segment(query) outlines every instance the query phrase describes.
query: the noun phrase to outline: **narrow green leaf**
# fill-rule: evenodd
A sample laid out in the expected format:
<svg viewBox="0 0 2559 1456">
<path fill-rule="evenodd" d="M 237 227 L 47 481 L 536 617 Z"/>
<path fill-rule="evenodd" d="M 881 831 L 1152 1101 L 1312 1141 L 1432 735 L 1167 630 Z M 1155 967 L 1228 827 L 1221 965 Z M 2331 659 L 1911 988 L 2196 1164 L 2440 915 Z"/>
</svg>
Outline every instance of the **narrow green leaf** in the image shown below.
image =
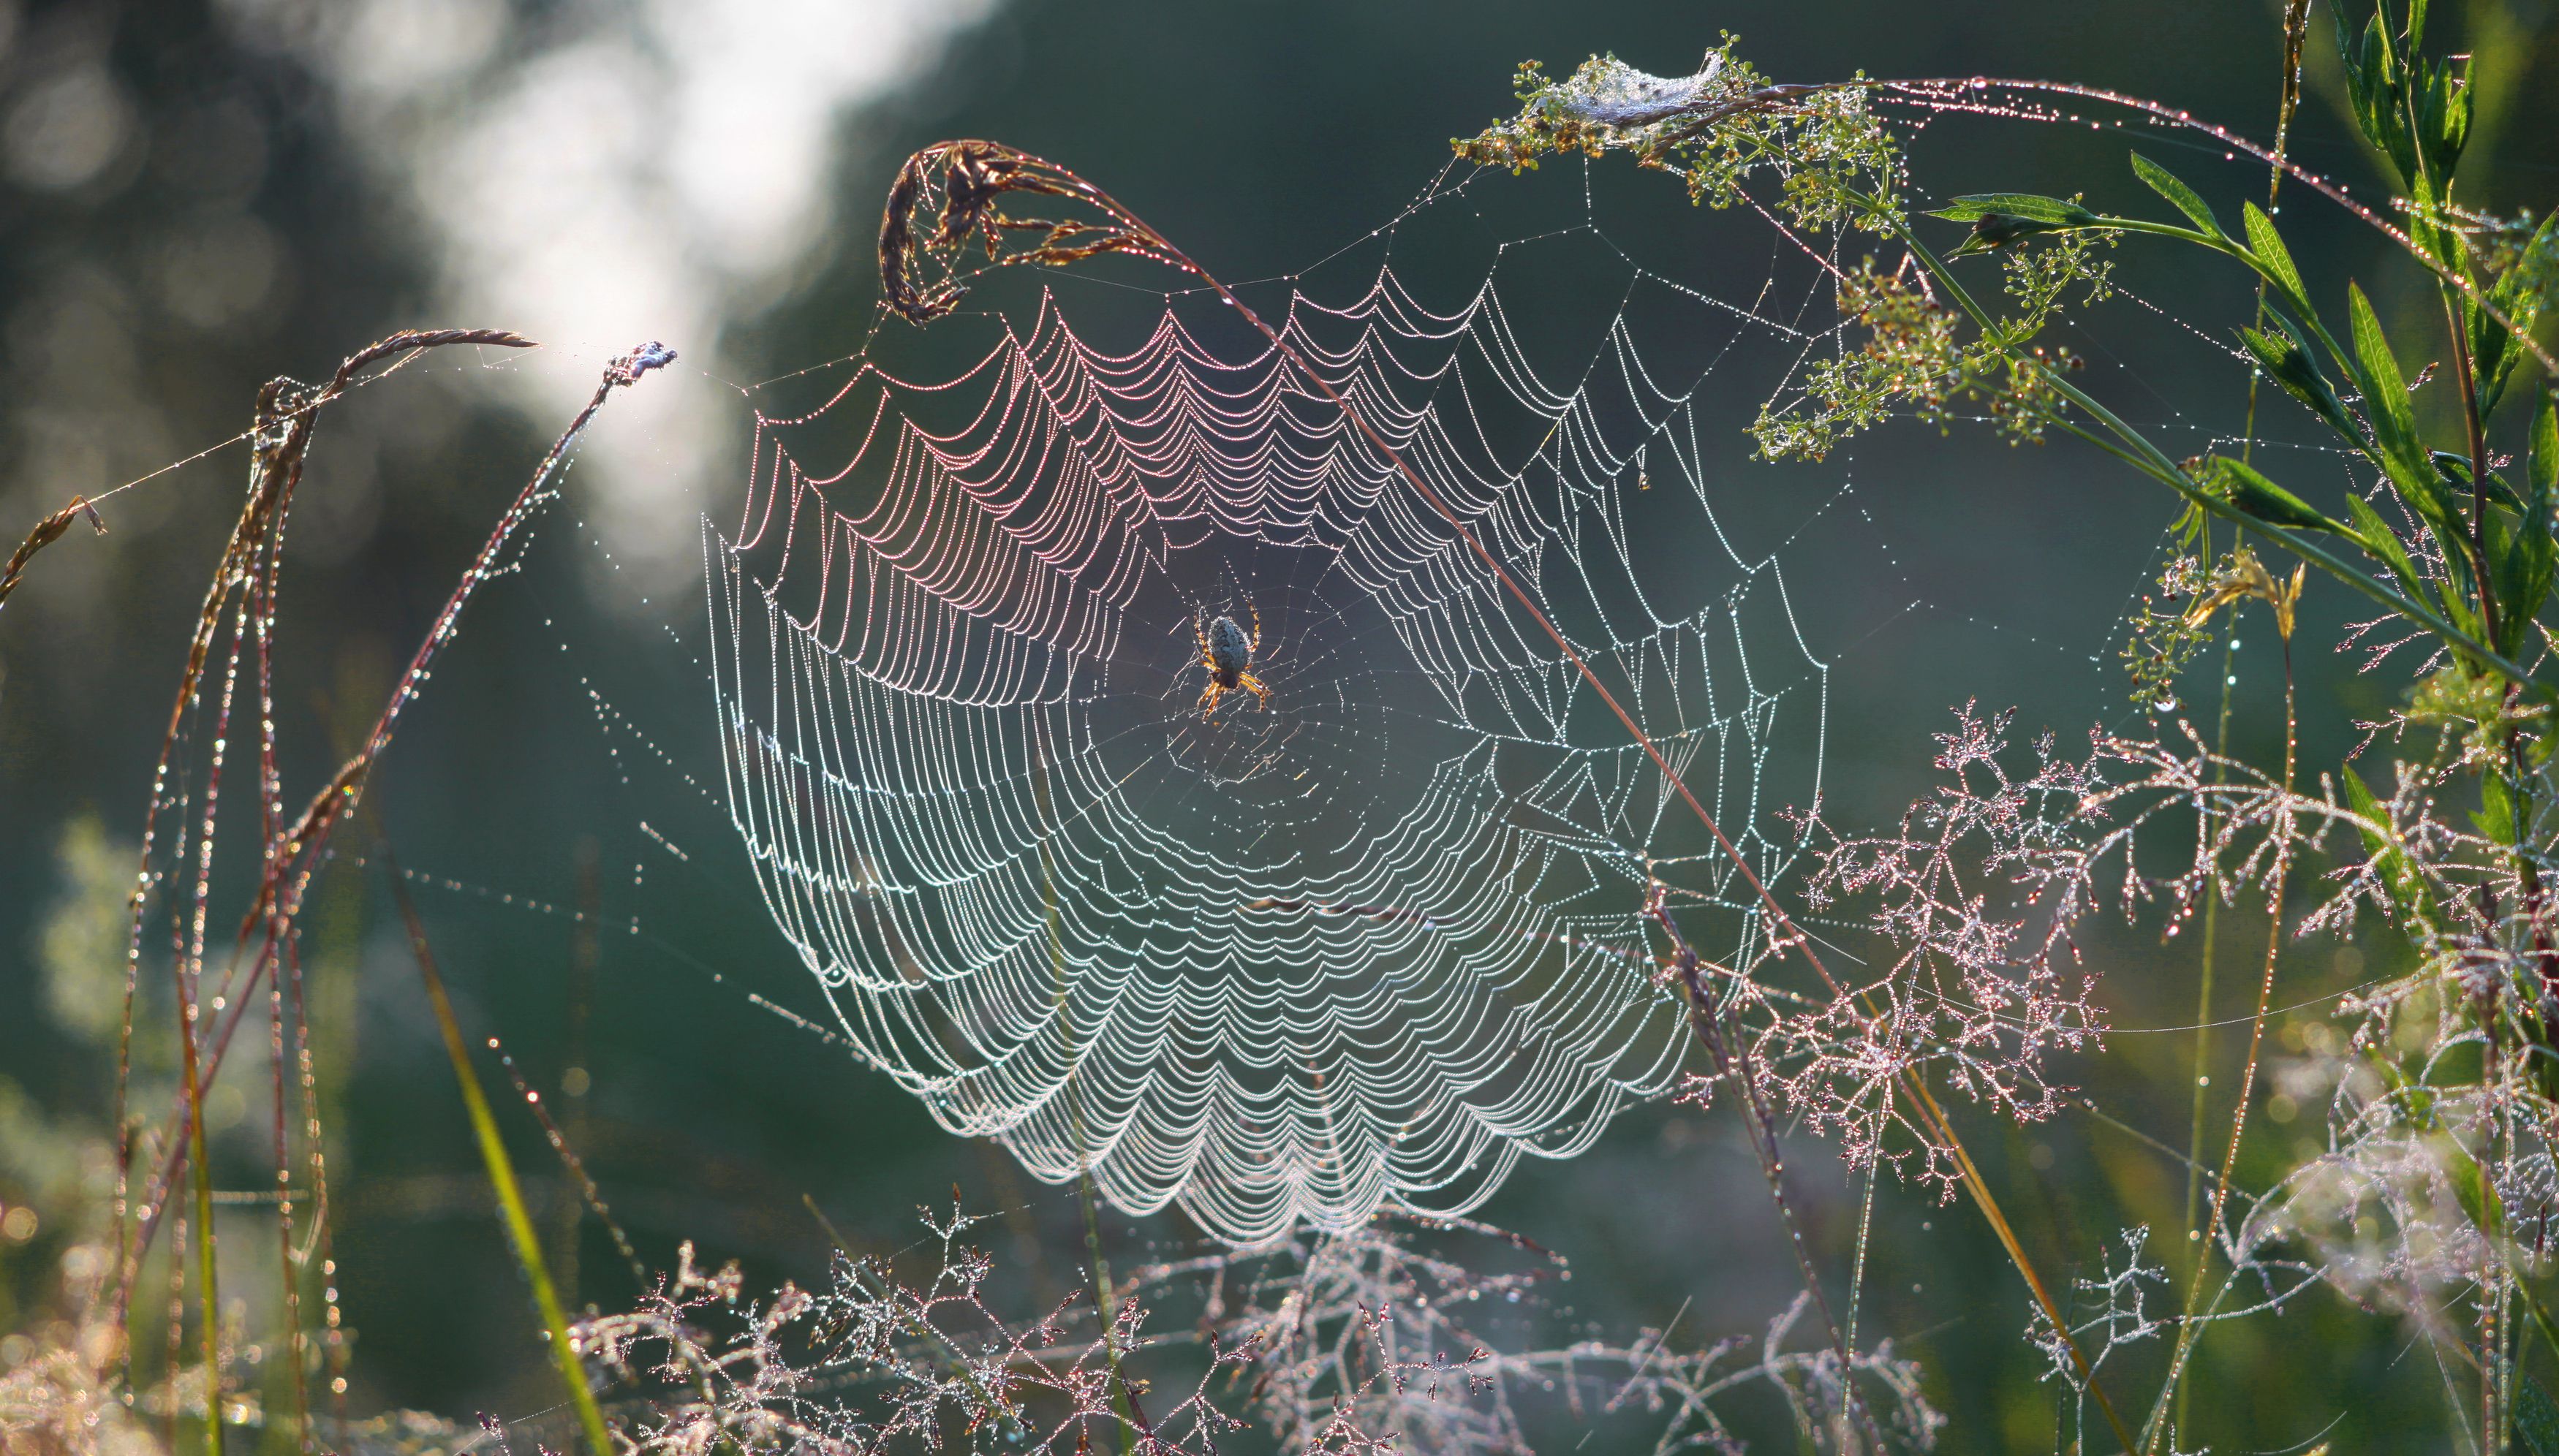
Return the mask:
<svg viewBox="0 0 2559 1456">
<path fill-rule="evenodd" d="M 2362 121 L 2369 109 L 2371 79 L 2364 62 L 2365 45 L 2358 44 L 2358 37 L 2349 29 L 2345 5 L 2332 4 L 2329 8 L 2332 17 L 2334 42 L 2346 85 L 2349 108 L 2356 119 L 2359 129 L 2364 129 Z"/>
<path fill-rule="evenodd" d="M 2511 655 L 2529 642 L 2530 628 L 2549 598 L 2559 571 L 2559 538 L 2553 538 L 2553 500 L 2559 496 L 2559 418 L 2547 406 L 2534 427 L 2534 458 L 2526 471 L 2526 489 L 2510 528 L 2499 511 L 2490 514 L 2498 540 L 2491 542 L 2491 559 L 2497 567 L 2502 650 Z"/>
<path fill-rule="evenodd" d="M 2245 328 L 2239 330 L 2244 346 L 2268 375 L 2295 398 L 2333 427 L 2359 451 L 2364 443 L 2333 389 L 2306 349 L 2291 334 L 2279 331 L 2271 334 Z"/>
<path fill-rule="evenodd" d="M 2288 249 L 2268 216 L 2251 201 L 2243 206 L 2243 222 L 2251 253 L 2259 259 L 2280 287 L 2286 291 L 2286 304 L 2306 311 L 2309 307 L 2307 295 L 2297 268 Z"/>
<path fill-rule="evenodd" d="M 2559 1456 L 2559 1402 L 2555 1402 L 2536 1379 L 2526 1378 L 2518 1392 L 2513 1415 L 2519 1442 L 2530 1456 Z M 2554 1353 L 2559 1353 L 2559 1344 L 2554 1344 Z"/>
<path fill-rule="evenodd" d="M 2408 594 L 2421 599 L 2427 594 L 2424 581 L 2397 535 L 2370 505 L 2358 497 L 2350 495 L 2346 499 L 2348 514 L 2356 529 L 2357 540 L 2367 553 L 2388 567 Z"/>
<path fill-rule="evenodd" d="M 2484 835 L 2500 844 L 2513 844 L 2517 832 L 2515 801 L 2503 778 L 2495 773 L 2487 773 L 2481 776 L 2483 806 L 2471 815 L 2474 824 Z"/>
<path fill-rule="evenodd" d="M 2474 1226 L 2485 1231 L 2492 1227 L 2491 1194 L 2478 1161 L 2457 1147 L 2453 1152 L 2449 1181 L 2460 1205 Z"/>
<path fill-rule="evenodd" d="M 586 1379 L 580 1355 L 575 1348 L 496 1120 L 471 1061 L 406 884 L 393 860 L 389 877 L 434 1015 L 440 1028 L 514 1253 L 531 1289 L 557 1371 L 595 1456 L 615 1456 L 616 1449 Z"/>
<path fill-rule="evenodd" d="M 2359 384 L 2365 393 L 2364 412 L 2375 433 L 2385 471 L 2430 526 L 2445 532 L 2454 530 L 2450 500 L 2418 435 L 2404 377 L 2371 306 L 2358 286 L 2348 285 L 2353 347 L 2360 368 Z"/>
<path fill-rule="evenodd" d="M 2376 9 L 2356 47 L 2345 44 L 2341 6 L 2332 11 L 2338 17 L 2341 58 L 2345 64 L 2349 94 L 2358 128 L 2370 143 L 2388 157 L 2404 183 L 2414 182 L 2417 172 L 2414 144 L 2407 130 L 2401 105 L 2403 89 L 2401 73 L 2383 15 Z"/>
<path fill-rule="evenodd" d="M 2544 500 L 2559 496 L 2559 394 L 2545 399 L 2531 433 L 2531 458 L 2528 474 L 2532 489 Z M 2550 522 L 2543 518 L 2538 523 L 2547 529 Z"/>
<path fill-rule="evenodd" d="M 2439 479 L 2458 496 L 2466 496 L 2471 489 L 2470 462 L 2466 456 L 2452 451 L 2434 450 L 2429 453 Z M 2520 511 L 2525 509 L 2523 500 L 2496 470 L 2490 470 L 2486 476 L 2485 493 L 2491 502 L 2511 511 Z"/>
<path fill-rule="evenodd" d="M 2349 493 L 2345 499 L 2348 518 L 2352 524 L 2356 541 L 2367 554 L 2390 569 L 2406 589 L 2416 593 L 2416 584 L 2423 579 L 2417 572 L 2413 561 L 2396 532 L 2372 506 L 2358 496 Z"/>
<path fill-rule="evenodd" d="M 2559 279 L 2559 209 L 2552 209 L 2526 242 L 2515 263 L 2491 281 L 2486 291 L 2487 301 L 2525 337 L 2531 337 L 2558 284 L 2549 280 Z M 2501 325 L 2466 295 L 2464 299 L 2465 319 L 2469 326 L 2483 415 L 2492 411 L 2500 400 L 2509 377 L 2526 353 Z"/>
<path fill-rule="evenodd" d="M 2472 112 L 2471 88 L 2460 83 L 2451 61 L 2436 66 L 2415 68 L 2425 75 L 2418 94 L 2419 141 L 2426 159 L 2428 175 L 2438 193 L 2448 195 L 2458 163 L 2466 145 Z"/>
<path fill-rule="evenodd" d="M 2210 490 L 2251 516 L 2273 524 L 2334 533 L 2362 544 L 2354 529 L 2328 516 L 2245 463 L 2226 457 L 2214 456 L 2208 462 L 2206 479 Z"/>
<path fill-rule="evenodd" d="M 2138 177 L 2155 192 L 2173 205 L 2201 230 L 2215 236 L 2225 236 L 2207 205 L 2191 188 L 2166 169 L 2136 151 L 2130 154 L 2133 169 Z"/>
<path fill-rule="evenodd" d="M 2389 823 L 2388 812 L 2350 765 L 2341 767 L 2340 780 L 2349 810 L 2369 823 L 2358 826 L 2365 849 L 2395 909 L 2402 914 L 2431 919 L 2432 904 L 2423 878 L 2417 874 L 2407 856 L 2384 830 Z"/>
<path fill-rule="evenodd" d="M 2076 203 L 2038 195 L 1996 193 L 1964 196 L 1952 200 L 1947 208 L 1926 215 L 1951 221 L 1976 221 L 1993 215 L 2001 215 L 2057 226 L 2085 226 L 2098 222 L 2098 216 Z"/>
</svg>

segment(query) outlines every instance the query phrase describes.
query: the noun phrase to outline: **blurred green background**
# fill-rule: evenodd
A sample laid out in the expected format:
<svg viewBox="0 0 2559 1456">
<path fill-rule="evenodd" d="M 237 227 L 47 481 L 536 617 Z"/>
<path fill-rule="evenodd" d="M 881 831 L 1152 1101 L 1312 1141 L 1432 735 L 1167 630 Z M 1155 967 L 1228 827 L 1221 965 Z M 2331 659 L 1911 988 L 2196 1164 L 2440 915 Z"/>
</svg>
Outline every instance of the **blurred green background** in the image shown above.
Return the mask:
<svg viewBox="0 0 2559 1456">
<path fill-rule="evenodd" d="M 522 577 L 492 590 L 395 750 L 375 798 L 409 863 L 458 884 L 420 891 L 469 1027 L 502 1035 L 540 1086 L 582 1067 L 592 1092 L 562 1103 L 613 1206 L 653 1261 L 687 1237 L 768 1276 L 813 1274 L 828 1248 L 803 1194 L 856 1238 L 902 1247 L 922 1201 L 1008 1211 L 994 1245 L 1027 1295 L 1075 1282 L 1081 1220 L 1069 1192 L 1032 1185 L 996 1150 L 944 1137 L 910 1098 L 745 998 L 807 1006 L 806 982 L 719 838 L 694 836 L 691 865 L 653 852 L 637 821 L 708 821 L 653 749 L 702 771 L 706 693 L 651 636 L 698 597 L 697 513 L 732 510 L 744 409 L 720 381 L 764 379 L 854 352 L 871 324 L 877 203 L 898 159 L 945 135 L 996 137 L 1076 167 L 1231 279 L 1286 274 L 1388 219 L 1445 161 L 1447 140 L 1507 111 L 1518 60 L 1565 68 L 1595 50 L 1678 73 L 1729 28 L 1775 77 L 1980 74 L 2069 78 L 2149 96 L 2269 135 L 2278 71 L 2275 5 L 2215 3 L 1433 3 L 632 5 L 487 0 L 0 4 L 0 533 L 231 437 L 268 376 L 322 377 L 341 356 L 397 326 L 512 326 L 556 346 L 529 360 L 432 359 L 328 415 L 296 517 L 280 693 L 289 799 L 300 801 L 385 687 L 490 519 L 612 353 L 650 337 L 683 350 L 686 369 L 616 401 Z M 62 1246 L 96 1199 L 94 1148 L 112 1087 L 118 917 L 168 694 L 244 471 L 234 445 L 116 496 L 101 538 L 75 527 L 0 614 L 0 1200 L 64 1214 L 0 1249 L 0 1327 L 43 1318 Z M 2026 451 L 1903 425 L 1859 446 L 1857 500 L 1906 579 L 1821 574 L 1795 582 L 1875 629 L 1837 656 L 1830 747 L 1834 817 L 1881 823 L 1918 789 L 1944 710 L 1974 697 L 2064 735 L 2123 718 L 2117 632 L 2170 512 L 2152 490 L 2066 444 Z M 425 1009 L 376 878 L 330 879 L 306 923 L 356 1409 L 515 1412 L 548 1403 L 545 1372 Z M 1793 1293 L 1764 1194 L 1730 1114 L 1641 1108 L 1575 1164 L 1526 1166 L 1485 1214 L 1574 1259 L 1569 1317 L 1624 1332 L 1674 1315 L 1693 1338 L 1756 1332 Z M 1868 1316 L 1925 1362 L 1956 1450 L 2048 1447 L 2059 1393 L 2023 1338 L 2026 1298 L 1970 1213 L 1886 1184 Z M 2396 1323 L 2316 1294 L 2279 1320 L 2217 1333 L 2196 1393 L 2228 1441 L 2289 1449 L 2349 1407 L 2338 1449 L 2433 1450 L 2435 1378 Z M 2046 1271 L 2065 1272 L 2130 1221 L 2177 1226 L 2183 1174 L 2130 1139 L 2083 1120 L 2013 1133 L 1974 1119 Z M 2178 272 L 2127 248 L 2124 278 L 2175 318 L 2114 304 L 2082 347 L 2155 421 L 2235 429 L 2244 373 L 2178 321 L 2223 338 L 2249 304 L 2239 281 Z M 2547 4 L 2471 0 L 2443 20 L 2515 64 L 2465 169 L 2506 211 L 2559 193 L 2559 18 Z M 2135 204 L 2118 133 L 1944 122 L 1921 140 L 1919 180 L 1941 194 L 2012 187 Z M 2183 1141 L 2186 1039 L 2128 1033 L 2083 1078 L 2126 1122 Z M 2191 958 L 2138 930 L 2090 946 L 2123 1027 L 2191 1023 Z M 2296 247 L 2318 278 L 2405 290 L 2376 237 L 2295 202 Z M 2335 112 L 2324 12 L 2295 154 L 2358 183 L 2370 175 Z M 2371 713 L 2382 697 L 2332 651 L 2342 607 L 2315 596 L 2301 655 L 2311 697 Z M 256 1178 L 260 1067 L 243 1059 L 212 1105 L 228 1187 Z M 1844 1270 L 1856 1206 L 1832 1159 L 1811 1148 L 1795 1161 L 1826 1269 Z M 578 1246 L 576 1300 L 612 1307 L 632 1285 L 591 1220 Z M 645 917 L 647 937 L 608 937 L 586 963 L 567 920 L 498 896 Z M 1114 1258 L 1195 1238 L 1179 1220 L 1110 1216 Z M 2279 744 L 2264 674 L 2242 675 L 2236 743 Z M 2298 956 L 2284 1002 L 2359 977 L 2325 946 Z M 1770 269 L 1764 245 L 1685 260 L 1748 289 Z M 2263 178 L 2188 150 L 2180 162 L 2229 204 Z M 643 736 L 602 720 L 581 688 L 592 675 Z M 2305 748 L 2315 766 L 2344 752 L 2335 714 Z M 1741 229 L 1698 223 L 1695 247 L 1728 247 Z M 550 1170 L 528 1126 L 522 1166 Z"/>
</svg>

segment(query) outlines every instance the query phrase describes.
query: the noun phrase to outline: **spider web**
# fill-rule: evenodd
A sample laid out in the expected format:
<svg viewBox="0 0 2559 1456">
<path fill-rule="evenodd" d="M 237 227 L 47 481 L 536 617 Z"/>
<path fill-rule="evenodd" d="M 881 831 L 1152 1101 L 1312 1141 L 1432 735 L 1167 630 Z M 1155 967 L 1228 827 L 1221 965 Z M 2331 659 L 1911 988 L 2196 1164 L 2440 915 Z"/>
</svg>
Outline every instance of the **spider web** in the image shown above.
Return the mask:
<svg viewBox="0 0 2559 1456">
<path fill-rule="evenodd" d="M 1768 948 L 1750 893 L 1629 735 L 1431 508 L 1285 358 L 1201 291 L 1129 315 L 1124 295 L 1046 284 L 919 333 L 897 325 L 816 379 L 806 408 L 759 408 L 742 511 L 704 531 L 726 805 L 775 923 L 817 978 L 845 1036 L 957 1133 L 999 1137 L 1043 1180 L 1090 1176 L 1116 1205 L 1141 1213 L 1177 1200 L 1208 1231 L 1244 1242 L 1307 1223 L 1346 1229 L 1388 1206 L 1458 1212 L 1490 1196 L 1523 1155 L 1571 1157 L 1627 1105 L 1673 1084 L 1687 1050 L 1683 1001 L 1661 982 L 1642 912 L 1658 883 L 1693 943 L 1742 968 Z M 1492 251 L 1472 287 L 1434 308 L 1396 258 L 1443 259 L 1486 228 L 1465 185 L 1442 182 L 1368 245 L 1264 289 L 1283 338 L 1453 509 L 1588 659 L 1767 881 L 1795 861 L 1773 811 L 1818 796 L 1830 669 L 1808 645 L 1775 553 L 1743 549 L 1718 512 L 1732 482 L 1700 442 L 1732 434 L 1711 411 L 1756 395 L 1720 385 L 1735 353 L 1798 357 L 1811 341 L 1788 322 L 1640 267 L 1587 220 Z M 1252 665 L 1272 699 L 1237 691 L 1204 712 L 1199 624 L 1224 614 L 1259 636 Z M 1079 316 L 1099 313 L 1129 342 L 1109 346 Z M 1798 525 L 1839 489 L 1792 502 Z"/>
</svg>

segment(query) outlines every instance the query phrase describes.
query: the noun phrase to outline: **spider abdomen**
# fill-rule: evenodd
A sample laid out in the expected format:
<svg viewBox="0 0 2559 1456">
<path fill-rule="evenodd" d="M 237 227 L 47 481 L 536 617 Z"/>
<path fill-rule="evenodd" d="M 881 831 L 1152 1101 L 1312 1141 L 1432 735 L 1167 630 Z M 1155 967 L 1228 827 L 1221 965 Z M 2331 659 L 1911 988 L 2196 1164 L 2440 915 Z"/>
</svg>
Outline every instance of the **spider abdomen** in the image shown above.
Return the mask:
<svg viewBox="0 0 2559 1456">
<path fill-rule="evenodd" d="M 1253 658 L 1251 639 L 1246 631 L 1230 617 L 1220 615 L 1210 625 L 1208 632 L 1208 654 L 1213 678 L 1219 687 L 1231 689 L 1238 685 L 1244 672 L 1250 668 Z"/>
</svg>

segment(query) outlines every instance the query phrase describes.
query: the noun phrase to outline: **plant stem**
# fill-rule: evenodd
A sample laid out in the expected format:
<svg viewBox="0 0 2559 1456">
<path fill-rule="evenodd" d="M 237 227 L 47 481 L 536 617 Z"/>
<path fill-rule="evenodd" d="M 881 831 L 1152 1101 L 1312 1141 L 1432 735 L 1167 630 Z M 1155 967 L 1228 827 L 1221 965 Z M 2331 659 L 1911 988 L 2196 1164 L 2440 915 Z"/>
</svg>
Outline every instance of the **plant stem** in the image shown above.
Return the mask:
<svg viewBox="0 0 2559 1456">
<path fill-rule="evenodd" d="M 1743 1111 L 1747 1134 L 1780 1222 L 1782 1232 L 1841 1368 L 1843 1422 L 1854 1419 L 1866 1426 L 1875 1449 L 1882 1451 L 1881 1437 L 1857 1399 L 1853 1383 L 1854 1353 L 1833 1313 L 1784 1191 L 1782 1158 L 1773 1126 L 1748 1064 L 1747 1048 L 1730 1037 L 1703 977 L 1701 958 L 1678 931 L 1657 890 L 1648 899 L 1648 912 L 1673 946 L 1673 960 L 1687 1004 L 1692 1032 L 1706 1052 L 1717 1074 L 1732 1083 Z"/>
<path fill-rule="evenodd" d="M 2005 1215 L 1943 1109 L 1915 1071 L 1904 1072 L 1902 1079 L 1922 1119 L 1923 1129 L 1952 1155 L 1965 1188 L 2000 1241 L 2074 1364 L 2085 1389 L 2094 1399 L 2125 1453 L 2137 1450 L 2133 1437 L 2096 1378 L 2095 1371 L 2070 1332 L 2065 1317 L 2036 1272 Z"/>
<path fill-rule="evenodd" d="M 2288 860 L 2279 850 L 2270 869 L 2269 922 L 2259 996 L 2252 1019 L 2247 1053 L 2232 1118 L 2231 1130 L 2216 1177 L 2207 1227 L 2217 1236 L 2222 1230 L 2229 1192 L 2251 1104 L 2282 942 Z M 2196 1319 L 2211 1240 L 2206 1238 L 2188 1285 L 2178 1342 L 2167 1379 L 2146 1429 L 2145 1449 L 2155 1449 L 2166 1431 L 2171 1398 L 2180 1388 L 2199 1327 Z M 2288 636 L 2282 646 L 2285 686 L 2285 763 L 2282 792 L 2291 795 L 2298 770 L 2298 730 L 2296 690 Z"/>
<path fill-rule="evenodd" d="M 527 1211 L 510 1158 L 470 1059 L 415 907 L 396 862 L 385 843 L 383 859 L 430 1004 L 443 1038 L 514 1253 L 531 1289 L 559 1375 L 594 1456 L 615 1456 L 616 1449 L 586 1380 L 584 1369 L 544 1262 L 537 1234 Z"/>
<path fill-rule="evenodd" d="M 221 1402 L 221 1323 L 211 1183 L 203 1116 L 205 1086 L 201 1077 L 195 1032 L 198 1009 L 190 998 L 182 1022 L 187 1129 L 187 1155 L 191 1164 L 202 1308 L 201 1334 L 206 1383 L 206 1408 L 204 1446 L 207 1456 L 221 1456 L 223 1445 Z"/>
<path fill-rule="evenodd" d="M 2472 359 L 2458 304 L 2451 290 L 2445 289 L 2442 293 L 2455 356 L 2455 371 L 2461 387 L 2461 404 L 2469 451 L 2473 506 L 2468 549 L 2472 559 L 2484 637 L 2492 645 L 2500 642 L 2499 609 L 2487 555 L 2485 536 L 2488 460 Z"/>
<path fill-rule="evenodd" d="M 2208 1077 L 2219 896 L 2208 896 L 2204 909 L 2199 959 L 2192 1092 L 2184 1218 L 2188 1244 L 2200 1245 L 2199 1217 L 2202 1196 L 2203 1140 L 2208 1100 Z M 2224 640 L 2220 698 L 2214 754 L 2216 787 L 2226 782 L 2226 757 L 2232 706 L 2237 625 L 2235 614 Z M 2203 1255 L 2197 1246 L 2196 1269 L 2200 1270 Z"/>
<path fill-rule="evenodd" d="M 2212 992 L 2220 896 L 2207 897 L 2201 930 L 2194 1062 L 2184 1220 L 2187 1239 L 2194 1256 L 2189 1278 L 2199 1280 L 2207 1259 L 2199 1222 L 2203 1137 L 2207 1110 Z M 2279 89 L 2278 123 L 2267 196 L 2270 216 L 2280 197 L 2290 129 L 2300 95 L 2302 47 L 2309 20 L 2310 0 L 2287 0 L 2283 23 L 2283 62 Z M 2238 643 L 2238 615 L 2233 613 L 2227 626 L 2220 678 L 2220 700 L 2214 750 L 2214 786 L 2227 783 L 2228 738 L 2235 684 L 2235 654 Z M 2249 371 L 2245 430 L 2240 454 L 2243 464 L 2253 457 L 2254 427 L 2264 370 L 2252 365 Z M 2266 328 L 2269 279 L 2261 273 L 2255 286 L 2255 328 Z M 2191 1386 L 2178 1386 L 2175 1414 L 2177 1428 L 2185 1429 Z M 2205 532 L 2205 558 L 2211 557 L 2208 521 Z"/>
</svg>

